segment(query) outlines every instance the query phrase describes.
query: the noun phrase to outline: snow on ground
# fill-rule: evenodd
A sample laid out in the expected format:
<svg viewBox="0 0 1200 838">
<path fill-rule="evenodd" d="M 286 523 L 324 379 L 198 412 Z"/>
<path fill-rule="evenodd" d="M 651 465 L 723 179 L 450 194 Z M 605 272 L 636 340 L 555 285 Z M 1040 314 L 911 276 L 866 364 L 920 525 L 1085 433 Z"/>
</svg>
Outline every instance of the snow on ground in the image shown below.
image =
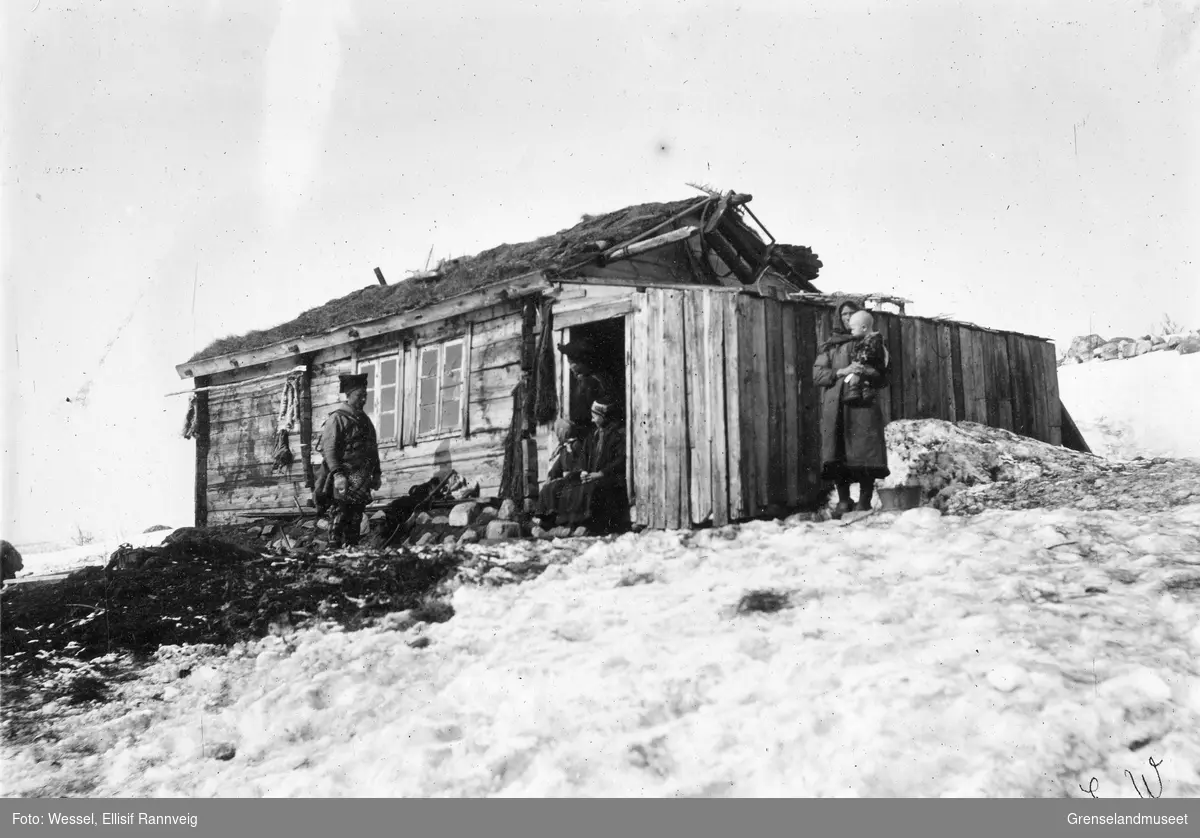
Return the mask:
<svg viewBox="0 0 1200 838">
<path fill-rule="evenodd" d="M 1155 758 L 1169 796 L 1200 795 L 1200 630 L 1194 586 L 1200 586 L 1200 503 L 1142 516 L 1073 510 L 1000 512 L 957 519 L 928 508 L 846 522 L 774 521 L 691 533 L 652 533 L 573 545 L 514 544 L 511 556 L 555 548 L 560 561 L 530 582 L 499 587 L 460 586 L 452 595 L 456 615 L 446 623 L 351 632 L 312 629 L 263 641 L 225 655 L 205 650 L 165 649 L 158 663 L 118 700 L 71 719 L 61 742 L 29 745 L 6 759 L 5 795 L 54 794 L 67 787 L 87 796 L 666 796 L 1078 796 L 1094 775 L 1102 797 L 1135 797 L 1124 770 L 1157 780 L 1146 759 Z M 736 613 L 740 597 L 755 588 L 783 592 L 791 604 L 777 613 Z"/>
<path fill-rule="evenodd" d="M 928 508 L 833 522 L 795 518 L 688 533 L 647 533 L 606 540 L 522 542 L 491 549 L 517 562 L 535 555 L 552 565 L 532 581 L 498 586 L 463 583 L 452 589 L 453 619 L 413 626 L 400 614 L 381 627 L 352 633 L 328 627 L 283 634 L 235 649 L 167 648 L 110 703 L 78 707 L 50 703 L 36 710 L 58 735 L 4 748 L 3 794 L 115 796 L 714 796 L 1062 796 L 1137 797 L 1130 778 L 1147 778 L 1151 792 L 1175 797 L 1200 796 L 1200 502 L 1180 486 L 1155 507 L 1153 485 L 1180 470 L 1168 463 L 1126 469 L 976 426 L 918 423 L 897 438 L 897 462 L 934 491 L 955 482 L 975 493 L 1012 485 L 1011 494 L 1061 496 L 1053 508 L 997 509 L 959 517 Z M 1164 352 L 1132 359 L 1059 368 L 1062 397 L 1094 451 L 1114 457 L 1200 456 L 1197 357 Z M 744 595 L 759 588 L 785 594 L 788 605 L 775 613 L 737 611 Z M 1136 490 L 1139 503 L 1112 509 L 1095 508 L 1102 487 L 1110 494 Z M 1097 495 L 1070 496 L 1086 483 Z"/>
<path fill-rule="evenodd" d="M 50 544 L 41 544 L 36 552 L 28 552 L 17 544 L 17 549 L 21 551 L 24 568 L 16 574 L 16 580 L 72 571 L 84 567 L 106 564 L 112 553 L 124 543 L 137 547 L 158 546 L 174 529 L 163 529 L 155 531 L 105 539 L 82 545 Z"/>
<path fill-rule="evenodd" d="M 1200 457 L 1200 354 L 1181 355 L 1172 351 L 1160 351 L 1128 359 L 1063 366 L 1058 368 L 1060 397 L 1094 453 L 1114 459 L 1131 459 L 1137 456 Z"/>
</svg>

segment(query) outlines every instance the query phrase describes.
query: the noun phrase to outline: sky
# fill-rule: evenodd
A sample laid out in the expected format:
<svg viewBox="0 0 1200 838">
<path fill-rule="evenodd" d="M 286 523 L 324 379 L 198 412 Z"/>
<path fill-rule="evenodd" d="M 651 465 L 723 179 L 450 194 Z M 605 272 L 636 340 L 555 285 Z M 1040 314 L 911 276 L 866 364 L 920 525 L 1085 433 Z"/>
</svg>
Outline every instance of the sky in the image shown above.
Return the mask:
<svg viewBox="0 0 1200 838">
<path fill-rule="evenodd" d="M 1079 333 L 1143 335 L 1169 315 L 1184 326 L 1200 327 L 1198 270 L 1200 5 L 1194 0 L 1146 2 L 647 2 L 527 3 L 448 0 L 413 10 L 383 0 L 201 1 L 23 0 L 2 6 L 2 228 L 2 536 L 16 543 L 191 522 L 193 445 L 180 437 L 187 397 L 164 395 L 187 387 L 173 368 L 216 338 L 276 325 L 313 306 L 375 283 L 374 266 L 394 283 L 433 260 L 554 233 L 589 213 L 697 195 L 687 182 L 752 193 L 755 213 L 779 240 L 812 246 L 826 265 L 816 283 L 822 290 L 894 293 L 914 301 L 910 310 L 1065 340 Z"/>
</svg>

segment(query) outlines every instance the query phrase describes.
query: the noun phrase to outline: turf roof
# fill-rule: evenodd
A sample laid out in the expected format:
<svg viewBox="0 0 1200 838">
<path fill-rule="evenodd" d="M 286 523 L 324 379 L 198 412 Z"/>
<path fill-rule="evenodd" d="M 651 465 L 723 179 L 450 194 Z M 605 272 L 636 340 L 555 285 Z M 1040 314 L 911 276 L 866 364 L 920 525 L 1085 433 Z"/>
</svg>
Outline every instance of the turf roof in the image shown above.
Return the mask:
<svg viewBox="0 0 1200 838">
<path fill-rule="evenodd" d="M 641 234 L 703 200 L 697 197 L 681 201 L 635 205 L 599 216 L 586 216 L 575 226 L 530 242 L 504 245 L 441 265 L 441 277 L 434 280 L 406 280 L 387 285 L 372 285 L 325 303 L 273 328 L 220 339 L 193 355 L 189 363 L 231 353 L 246 352 L 298 337 L 323 333 L 344 326 L 394 315 L 540 270 L 551 276 L 569 276 L 578 265 L 596 253 L 590 244 L 603 240 L 615 245 Z M 802 253 L 787 260 L 789 266 L 814 278 L 821 264 L 807 248 L 791 248 L 792 252 L 807 251 L 808 259 Z"/>
</svg>

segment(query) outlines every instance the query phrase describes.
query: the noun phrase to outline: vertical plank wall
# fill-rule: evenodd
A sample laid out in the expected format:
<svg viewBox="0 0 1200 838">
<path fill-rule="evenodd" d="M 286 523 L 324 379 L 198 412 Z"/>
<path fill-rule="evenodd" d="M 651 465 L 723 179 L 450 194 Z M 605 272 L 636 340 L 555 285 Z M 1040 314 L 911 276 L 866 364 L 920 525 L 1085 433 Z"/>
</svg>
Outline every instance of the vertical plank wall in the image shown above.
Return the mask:
<svg viewBox="0 0 1200 838">
<path fill-rule="evenodd" d="M 832 308 L 709 289 L 650 289 L 636 297 L 629 325 L 631 475 L 635 522 L 655 528 L 678 528 L 710 521 L 716 525 L 801 507 L 819 489 L 821 396 L 812 383 L 812 369 L 820 347 L 832 330 Z M 1060 445 L 1061 435 L 1053 345 L 1038 338 L 994 332 L 964 324 L 876 312 L 876 326 L 884 335 L 892 359 L 892 381 L 881 397 L 884 419 L 921 418 L 980 422 Z"/>
</svg>

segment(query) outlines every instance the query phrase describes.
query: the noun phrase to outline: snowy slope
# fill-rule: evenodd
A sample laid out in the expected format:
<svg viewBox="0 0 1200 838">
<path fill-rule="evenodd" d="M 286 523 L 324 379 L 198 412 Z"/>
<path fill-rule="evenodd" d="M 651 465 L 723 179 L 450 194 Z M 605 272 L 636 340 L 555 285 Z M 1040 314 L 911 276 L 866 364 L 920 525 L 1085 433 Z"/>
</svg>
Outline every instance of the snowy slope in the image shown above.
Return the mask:
<svg viewBox="0 0 1200 838">
<path fill-rule="evenodd" d="M 460 586 L 452 596 L 456 614 L 449 622 L 400 631 L 305 631 L 221 655 L 176 650 L 127 691 L 127 700 L 87 712 L 56 746 L 31 746 L 7 759 L 5 794 L 31 794 L 86 787 L 90 796 L 700 795 L 895 796 L 1072 796 L 1095 775 L 1102 797 L 1135 797 L 1123 771 L 1153 775 L 1146 758 L 1159 759 L 1171 796 L 1200 795 L 1200 625 L 1197 600 L 1180 579 L 1200 580 L 1200 503 L 1137 519 L 1107 511 L 991 512 L 968 518 L 943 517 L 931 508 L 843 523 L 760 523 L 692 534 L 660 533 L 579 544 L 533 582 L 499 587 Z M 785 593 L 791 604 L 777 613 L 736 614 L 739 598 L 754 588 Z M 510 547 L 512 557 L 552 545 Z M 422 649 L 408 645 L 419 634 L 432 641 Z"/>
<path fill-rule="evenodd" d="M 1200 797 L 1200 495 L 1185 484 L 1189 470 L 1174 462 L 1119 465 L 974 426 L 911 422 L 895 454 L 923 481 L 957 480 L 959 497 L 987 497 L 982 514 L 944 515 L 931 508 L 833 522 L 794 518 L 702 531 L 469 548 L 514 563 L 536 554 L 550 568 L 521 584 L 482 584 L 465 572 L 449 591 L 456 615 L 446 623 L 408 627 L 402 614 L 360 633 L 325 627 L 274 636 L 234 650 L 171 648 L 107 705 L 39 708 L 61 737 L 4 747 L 4 795 L 241 796 L 1084 796 L 1083 785 L 1104 798 L 1136 798 L 1129 776 L 1148 778 L 1153 793 Z M 1155 355 L 1061 369 L 1064 398 L 1093 448 L 1126 455 L 1199 454 L 1193 432 L 1196 404 L 1186 376 L 1200 368 L 1197 356 Z M 781 611 L 737 613 L 744 595 L 764 588 L 787 598 Z M 1053 508 L 1018 508 L 1030 498 L 1057 498 Z"/>
<path fill-rule="evenodd" d="M 1128 459 L 1138 456 L 1200 457 L 1200 354 L 1181 355 L 1172 351 L 1160 351 L 1128 359 L 1063 366 L 1058 368 L 1061 399 L 1094 453 L 1111 458 Z"/>
</svg>

